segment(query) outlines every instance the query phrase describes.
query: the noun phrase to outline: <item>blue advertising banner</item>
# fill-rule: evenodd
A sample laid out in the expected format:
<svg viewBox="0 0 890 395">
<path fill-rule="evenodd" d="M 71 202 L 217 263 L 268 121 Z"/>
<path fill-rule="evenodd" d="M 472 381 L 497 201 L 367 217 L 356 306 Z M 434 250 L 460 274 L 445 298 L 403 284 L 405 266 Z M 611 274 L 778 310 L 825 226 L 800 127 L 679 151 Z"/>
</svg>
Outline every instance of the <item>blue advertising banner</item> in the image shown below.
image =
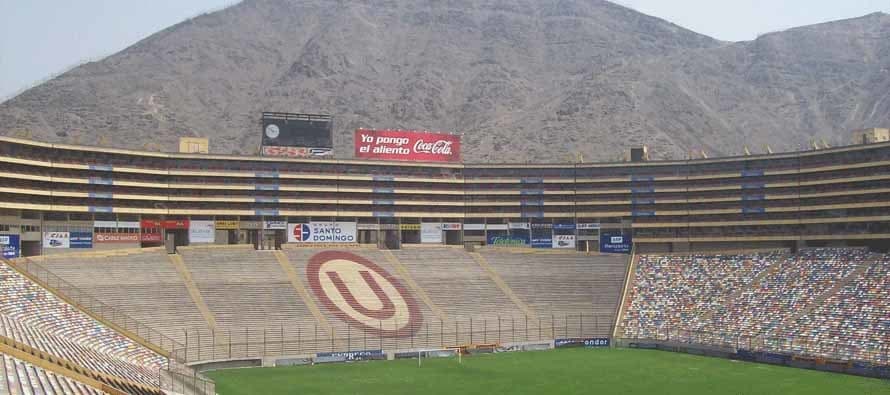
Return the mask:
<svg viewBox="0 0 890 395">
<path fill-rule="evenodd" d="M 534 248 L 552 248 L 553 240 L 551 235 L 547 234 L 548 235 L 533 235 L 531 241 L 531 246 Z"/>
<path fill-rule="evenodd" d="M 19 257 L 20 253 L 20 235 L 0 235 L 0 251 L 2 251 L 2 257 L 6 259 L 10 259 Z"/>
<path fill-rule="evenodd" d="M 602 232 L 600 235 L 600 252 L 611 253 L 630 253 L 632 242 L 632 234 L 624 234 L 620 232 Z"/>
<path fill-rule="evenodd" d="M 558 230 L 574 230 L 577 226 L 573 223 L 566 223 L 562 224 L 556 223 L 557 224 L 553 224 L 553 229 Z"/>
<path fill-rule="evenodd" d="M 530 239 L 528 234 L 498 235 L 492 234 L 487 235 L 487 245 L 508 246 L 526 246 L 530 245 Z"/>
<path fill-rule="evenodd" d="M 93 248 L 93 232 L 70 232 L 70 248 Z"/>
<path fill-rule="evenodd" d="M 593 348 L 596 347 L 609 347 L 610 343 L 610 338 L 568 338 L 566 339 L 555 339 L 554 344 L 554 348 L 581 347 Z"/>
</svg>

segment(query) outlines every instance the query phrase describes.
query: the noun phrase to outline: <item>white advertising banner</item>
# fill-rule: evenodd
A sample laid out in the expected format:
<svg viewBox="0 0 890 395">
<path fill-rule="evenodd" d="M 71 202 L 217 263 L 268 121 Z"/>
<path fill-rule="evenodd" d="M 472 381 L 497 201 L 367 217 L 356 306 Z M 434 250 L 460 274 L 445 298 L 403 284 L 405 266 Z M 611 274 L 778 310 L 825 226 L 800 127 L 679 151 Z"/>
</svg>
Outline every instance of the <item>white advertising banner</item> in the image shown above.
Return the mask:
<svg viewBox="0 0 890 395">
<path fill-rule="evenodd" d="M 448 231 L 461 230 L 462 228 L 461 223 L 443 223 L 442 225 L 442 229 Z"/>
<path fill-rule="evenodd" d="M 264 221 L 264 229 L 271 230 L 277 230 L 288 229 L 289 225 L 285 222 L 287 221 L 282 221 L 266 220 L 268 221 Z"/>
<path fill-rule="evenodd" d="M 597 223 L 580 223 L 578 224 L 577 225 L 577 229 L 581 230 L 590 229 L 599 229 L 601 224 Z"/>
<path fill-rule="evenodd" d="M 552 242 L 552 248 L 557 249 L 576 249 L 576 235 L 553 235 Z"/>
<path fill-rule="evenodd" d="M 487 230 L 507 230 L 509 229 L 508 224 L 487 224 L 486 227 Z"/>
<path fill-rule="evenodd" d="M 466 223 L 464 224 L 463 225 L 463 229 L 466 230 L 485 230 L 485 224 L 480 224 Z"/>
<path fill-rule="evenodd" d="M 138 221 L 119 221 L 117 222 L 118 228 L 125 229 L 136 229 L 140 228 L 140 222 Z"/>
<path fill-rule="evenodd" d="M 191 220 L 189 226 L 189 243 L 213 243 L 215 240 L 215 221 L 207 221 Z"/>
<path fill-rule="evenodd" d="M 442 223 L 421 223 L 421 243 L 442 243 Z"/>
<path fill-rule="evenodd" d="M 287 224 L 288 238 L 289 243 L 357 243 L 357 224 L 354 222 L 311 222 L 300 224 Z"/>
<path fill-rule="evenodd" d="M 524 223 L 518 223 L 510 222 L 509 224 L 509 228 L 512 229 L 530 229 L 530 224 L 526 222 Z"/>
<path fill-rule="evenodd" d="M 118 226 L 118 222 L 116 221 L 100 221 L 96 220 L 98 221 L 94 221 L 94 228 L 117 228 Z"/>
<path fill-rule="evenodd" d="M 43 235 L 43 247 L 46 248 L 61 249 L 65 249 L 70 248 L 70 232 L 45 232 Z"/>
</svg>

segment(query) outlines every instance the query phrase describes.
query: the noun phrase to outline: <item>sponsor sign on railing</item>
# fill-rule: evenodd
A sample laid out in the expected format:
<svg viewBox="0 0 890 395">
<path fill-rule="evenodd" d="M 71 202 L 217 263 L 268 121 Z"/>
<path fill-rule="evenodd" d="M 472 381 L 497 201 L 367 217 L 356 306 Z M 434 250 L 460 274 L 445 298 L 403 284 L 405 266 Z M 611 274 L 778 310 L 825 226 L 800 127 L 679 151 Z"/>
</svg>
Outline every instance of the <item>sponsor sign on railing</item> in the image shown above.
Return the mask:
<svg viewBox="0 0 890 395">
<path fill-rule="evenodd" d="M 194 220 L 190 222 L 189 233 L 189 243 L 213 243 L 215 239 L 215 225 L 214 221 L 202 221 Z"/>
<path fill-rule="evenodd" d="M 630 234 L 623 234 L 619 232 L 600 232 L 600 251 L 608 253 L 631 253 L 632 237 Z"/>
<path fill-rule="evenodd" d="M 49 249 L 65 249 L 70 248 L 70 236 L 69 232 L 45 232 L 43 235 L 43 247 Z"/>
<path fill-rule="evenodd" d="M 530 245 L 530 237 L 527 235 L 516 234 L 510 235 L 499 235 L 489 234 L 487 237 L 487 244 L 494 246 L 513 246 L 524 247 Z"/>
<path fill-rule="evenodd" d="M 70 232 L 70 248 L 93 248 L 93 232 Z"/>
<path fill-rule="evenodd" d="M 389 130 L 375 130 L 357 129 L 354 136 L 355 152 L 355 158 L 412 161 L 441 162 L 460 162 L 460 136 L 443 133 L 433 133 L 413 131 Z"/>
<path fill-rule="evenodd" d="M 576 249 L 576 237 L 573 235 L 554 235 L 552 239 L 552 248 L 559 249 Z"/>
<path fill-rule="evenodd" d="M 19 255 L 20 235 L 0 235 L 0 252 L 2 252 L 2 258 L 8 259 L 17 258 Z"/>
<path fill-rule="evenodd" d="M 556 339 L 554 341 L 554 348 L 580 347 L 586 347 L 590 348 L 597 347 L 610 347 L 610 339 L 605 337 L 598 337 L 596 338 L 578 338 Z"/>
<path fill-rule="evenodd" d="M 289 243 L 355 243 L 357 240 L 357 224 L 354 222 L 310 222 L 299 224 L 287 224 Z"/>
<path fill-rule="evenodd" d="M 421 223 L 421 243 L 442 243 L 442 223 Z"/>
<path fill-rule="evenodd" d="M 365 350 L 361 351 L 333 352 L 326 352 L 316 353 L 315 363 L 338 362 L 358 361 L 373 360 L 381 360 L 386 359 L 386 356 L 382 350 Z"/>
<path fill-rule="evenodd" d="M 100 232 L 94 234 L 94 239 L 95 243 L 99 244 L 108 243 L 138 243 L 140 240 L 140 235 L 137 233 L 106 233 Z"/>
</svg>

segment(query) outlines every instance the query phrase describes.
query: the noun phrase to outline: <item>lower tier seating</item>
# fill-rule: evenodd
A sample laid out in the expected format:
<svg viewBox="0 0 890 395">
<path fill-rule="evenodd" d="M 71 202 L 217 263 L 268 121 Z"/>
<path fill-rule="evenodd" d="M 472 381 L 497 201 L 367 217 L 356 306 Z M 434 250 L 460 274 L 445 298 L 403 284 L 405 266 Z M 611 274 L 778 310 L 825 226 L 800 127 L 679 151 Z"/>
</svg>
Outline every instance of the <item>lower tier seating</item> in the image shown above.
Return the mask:
<svg viewBox="0 0 890 395">
<path fill-rule="evenodd" d="M 0 334 L 7 337 L 92 370 L 148 386 L 158 386 L 160 370 L 167 366 L 166 358 L 119 334 L 65 302 L 4 264 L 0 264 Z"/>
<path fill-rule="evenodd" d="M 886 363 L 890 348 L 890 282 L 890 255 L 872 254 L 860 249 L 827 249 L 805 250 L 796 254 L 775 252 L 744 255 L 696 255 L 686 256 L 646 255 L 638 257 L 625 304 L 621 323 L 623 336 L 646 338 L 684 335 L 702 342 L 756 344 L 826 357 L 830 356 Z"/>
<path fill-rule="evenodd" d="M 0 355 L 0 393 L 12 395 L 98 395 L 106 393 L 66 377 L 45 370 L 23 361 L 14 358 L 8 355 Z"/>
</svg>

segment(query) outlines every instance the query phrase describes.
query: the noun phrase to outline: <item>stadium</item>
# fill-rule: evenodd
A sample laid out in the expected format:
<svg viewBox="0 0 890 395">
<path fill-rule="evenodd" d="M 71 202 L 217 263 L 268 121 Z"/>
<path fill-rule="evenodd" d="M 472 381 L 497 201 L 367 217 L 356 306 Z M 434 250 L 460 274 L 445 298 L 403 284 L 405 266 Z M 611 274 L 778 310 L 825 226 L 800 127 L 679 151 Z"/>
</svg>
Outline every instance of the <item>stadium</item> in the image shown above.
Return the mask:
<svg viewBox="0 0 890 395">
<path fill-rule="evenodd" d="M 356 159 L 331 159 L 324 133 L 331 119 L 294 115 L 287 127 L 263 125 L 262 156 L 234 156 L 189 152 L 165 153 L 47 143 L 0 137 L 0 240 L 4 241 L 0 281 L 1 387 L 11 393 L 205 394 L 254 393 L 361 393 L 544 392 L 581 393 L 593 388 L 615 393 L 714 393 L 723 385 L 744 386 L 738 392 L 887 393 L 890 374 L 890 228 L 890 145 L 885 128 L 857 132 L 855 145 L 797 152 L 677 161 L 648 160 L 645 148 L 634 149 L 625 163 L 475 164 L 460 161 L 460 136 L 427 132 L 356 130 Z M 591 370 L 608 373 L 615 381 L 584 382 Z M 206 151 L 207 142 L 186 140 L 182 151 Z M 667 390 L 664 375 L 691 381 Z M 702 374 L 724 378 L 700 381 Z"/>
</svg>

